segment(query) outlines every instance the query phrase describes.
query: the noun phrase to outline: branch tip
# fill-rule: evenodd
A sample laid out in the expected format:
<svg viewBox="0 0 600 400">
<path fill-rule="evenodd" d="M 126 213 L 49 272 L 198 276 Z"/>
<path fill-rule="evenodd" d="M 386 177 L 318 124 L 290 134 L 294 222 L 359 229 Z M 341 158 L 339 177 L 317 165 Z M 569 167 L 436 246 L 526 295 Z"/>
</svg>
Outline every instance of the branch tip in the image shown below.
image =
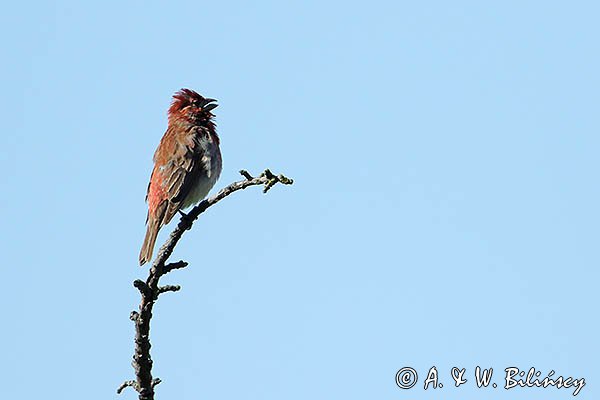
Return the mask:
<svg viewBox="0 0 600 400">
<path fill-rule="evenodd" d="M 243 176 L 249 181 L 253 180 L 254 179 L 250 173 L 248 171 L 244 170 L 240 170 L 239 173 Z"/>
<path fill-rule="evenodd" d="M 121 394 L 121 393 L 125 388 L 130 387 L 131 387 L 138 392 L 139 392 L 139 388 L 136 381 L 132 380 L 131 380 L 123 382 L 117 389 L 117 394 Z"/>
<path fill-rule="evenodd" d="M 276 178 L 280 181 L 279 182 L 285 185 L 292 185 L 293 183 L 293 179 L 288 178 L 281 174 Z"/>
<path fill-rule="evenodd" d="M 276 176 L 268 169 L 267 169 L 260 175 L 268 180 L 264 184 L 263 193 L 267 193 L 275 184 L 280 183 L 285 185 L 289 185 L 293 184 L 293 180 L 284 176 L 283 174 Z"/>
<path fill-rule="evenodd" d="M 172 263 L 170 263 L 164 266 L 163 273 L 165 274 L 172 271 L 172 270 L 184 268 L 188 266 L 188 263 L 182 260 L 180 260 L 180 261 Z"/>
<path fill-rule="evenodd" d="M 176 292 L 180 290 L 182 286 L 178 285 L 166 285 L 158 288 L 158 294 L 161 294 L 167 292 Z"/>
</svg>

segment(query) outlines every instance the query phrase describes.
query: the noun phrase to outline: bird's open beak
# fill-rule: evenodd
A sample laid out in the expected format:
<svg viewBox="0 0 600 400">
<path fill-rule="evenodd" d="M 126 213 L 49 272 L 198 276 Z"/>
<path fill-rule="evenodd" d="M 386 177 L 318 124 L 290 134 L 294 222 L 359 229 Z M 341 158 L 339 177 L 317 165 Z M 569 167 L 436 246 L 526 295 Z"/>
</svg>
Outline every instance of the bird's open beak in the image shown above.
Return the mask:
<svg viewBox="0 0 600 400">
<path fill-rule="evenodd" d="M 217 101 L 216 99 L 206 98 L 202 107 L 202 110 L 205 111 L 210 111 L 217 107 L 219 105 L 217 104 L 212 102 L 216 102 Z"/>
</svg>

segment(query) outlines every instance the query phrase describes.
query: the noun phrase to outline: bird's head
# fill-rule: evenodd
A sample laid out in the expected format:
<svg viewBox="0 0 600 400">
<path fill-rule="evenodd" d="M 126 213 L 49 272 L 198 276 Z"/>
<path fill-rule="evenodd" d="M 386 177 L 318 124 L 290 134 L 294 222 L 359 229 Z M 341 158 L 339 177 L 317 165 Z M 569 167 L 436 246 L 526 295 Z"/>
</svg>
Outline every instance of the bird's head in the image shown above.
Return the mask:
<svg viewBox="0 0 600 400">
<path fill-rule="evenodd" d="M 196 123 L 209 122 L 214 115 L 210 112 L 218 106 L 215 99 L 206 98 L 194 91 L 193 90 L 184 88 L 180 90 L 173 95 L 173 100 L 168 112 L 169 118 L 183 118 L 191 122 Z"/>
</svg>

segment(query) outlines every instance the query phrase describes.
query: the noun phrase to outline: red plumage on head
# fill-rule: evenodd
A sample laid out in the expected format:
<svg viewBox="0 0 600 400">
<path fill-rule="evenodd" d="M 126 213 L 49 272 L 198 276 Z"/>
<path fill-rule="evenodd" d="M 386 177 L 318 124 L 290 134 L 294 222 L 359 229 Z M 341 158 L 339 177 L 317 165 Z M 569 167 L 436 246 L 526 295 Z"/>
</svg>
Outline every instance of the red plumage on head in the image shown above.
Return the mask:
<svg viewBox="0 0 600 400">
<path fill-rule="evenodd" d="M 172 102 L 168 112 L 169 117 L 177 115 L 182 109 L 188 106 L 193 105 L 194 101 L 201 101 L 205 99 L 205 98 L 196 92 L 190 89 L 184 88 L 174 94 Z"/>
</svg>

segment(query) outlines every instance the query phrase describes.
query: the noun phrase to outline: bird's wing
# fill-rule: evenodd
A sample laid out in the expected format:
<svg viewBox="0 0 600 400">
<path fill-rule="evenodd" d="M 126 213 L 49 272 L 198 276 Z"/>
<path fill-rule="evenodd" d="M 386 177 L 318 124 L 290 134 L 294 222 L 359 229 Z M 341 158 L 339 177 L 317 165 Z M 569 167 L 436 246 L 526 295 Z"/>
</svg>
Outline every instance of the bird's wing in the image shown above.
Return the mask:
<svg viewBox="0 0 600 400">
<path fill-rule="evenodd" d="M 163 177 L 164 186 L 169 204 L 166 210 L 163 220 L 163 224 L 167 224 L 181 207 L 185 199 L 199 179 L 202 174 L 205 173 L 204 164 L 202 161 L 202 150 L 196 141 L 190 135 L 180 140 L 175 140 L 176 144 L 173 149 L 172 158 L 163 168 Z"/>
</svg>

